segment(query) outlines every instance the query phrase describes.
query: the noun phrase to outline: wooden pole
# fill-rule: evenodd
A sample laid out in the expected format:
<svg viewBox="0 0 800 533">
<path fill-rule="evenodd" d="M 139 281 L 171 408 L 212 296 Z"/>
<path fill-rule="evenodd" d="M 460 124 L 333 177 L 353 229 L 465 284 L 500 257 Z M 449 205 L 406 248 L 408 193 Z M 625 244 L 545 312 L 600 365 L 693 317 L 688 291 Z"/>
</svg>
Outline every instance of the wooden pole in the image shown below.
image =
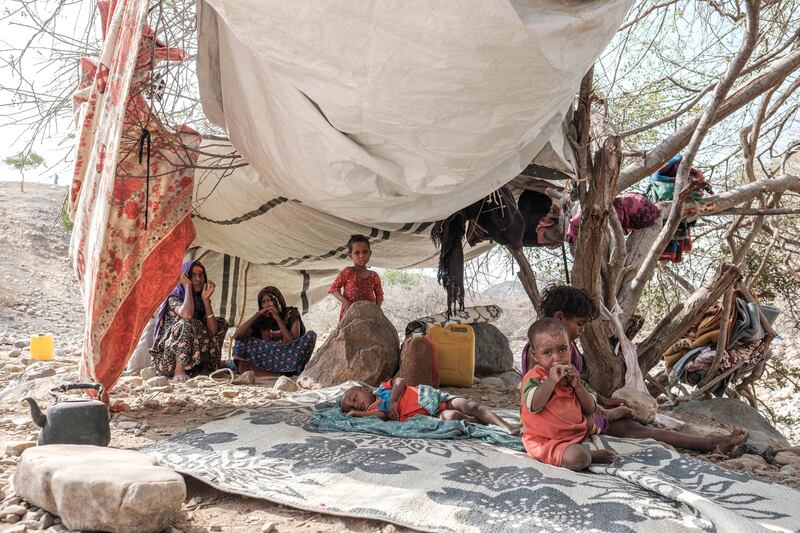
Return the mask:
<svg viewBox="0 0 800 533">
<path fill-rule="evenodd" d="M 542 317 L 541 304 L 541 297 L 539 292 L 535 275 L 527 258 L 521 249 L 516 249 L 510 246 L 506 247 L 519 266 L 519 270 L 517 274 L 536 312 L 538 317 Z"/>
</svg>

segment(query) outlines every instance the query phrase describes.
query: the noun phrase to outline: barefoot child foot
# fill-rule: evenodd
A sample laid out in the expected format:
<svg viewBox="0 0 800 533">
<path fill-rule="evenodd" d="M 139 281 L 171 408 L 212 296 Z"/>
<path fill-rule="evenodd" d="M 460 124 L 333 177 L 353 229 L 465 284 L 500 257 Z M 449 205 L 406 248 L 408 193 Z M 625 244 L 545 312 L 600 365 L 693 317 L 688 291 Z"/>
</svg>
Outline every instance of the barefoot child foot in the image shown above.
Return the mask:
<svg viewBox="0 0 800 533">
<path fill-rule="evenodd" d="M 748 433 L 745 429 L 739 428 L 735 428 L 728 437 L 723 437 L 719 439 L 715 449 L 716 452 L 726 455 L 730 455 L 738 446 L 746 441 L 748 437 Z"/>
<path fill-rule="evenodd" d="M 447 402 L 447 410 L 454 410 L 474 419 L 478 423 L 487 424 L 491 424 L 499 426 L 506 430 L 509 434 L 514 435 L 519 434 L 519 430 L 515 430 L 504 420 L 486 407 L 473 401 L 462 398 L 453 398 Z"/>
<path fill-rule="evenodd" d="M 631 408 L 624 406 L 621 406 L 610 409 L 604 409 L 603 413 L 606 419 L 610 423 L 619 420 L 624 419 L 628 419 L 633 417 L 635 413 Z"/>
<path fill-rule="evenodd" d="M 443 420 L 464 420 L 468 422 L 477 423 L 482 423 L 475 418 L 467 415 L 457 410 L 453 409 L 446 409 L 439 413 L 439 418 Z"/>
<path fill-rule="evenodd" d="M 618 458 L 618 454 L 612 450 L 606 449 L 601 449 L 597 450 L 593 450 L 590 452 L 591 458 L 592 463 L 601 463 L 605 464 L 614 462 Z"/>
</svg>

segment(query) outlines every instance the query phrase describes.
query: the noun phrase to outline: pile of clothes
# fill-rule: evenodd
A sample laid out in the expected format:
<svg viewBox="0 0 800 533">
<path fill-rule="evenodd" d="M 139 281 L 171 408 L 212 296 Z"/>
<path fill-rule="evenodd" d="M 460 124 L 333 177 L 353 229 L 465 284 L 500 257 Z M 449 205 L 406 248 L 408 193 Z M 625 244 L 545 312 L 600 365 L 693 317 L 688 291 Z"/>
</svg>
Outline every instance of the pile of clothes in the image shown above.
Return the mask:
<svg viewBox="0 0 800 533">
<path fill-rule="evenodd" d="M 766 333 L 762 325 L 760 313 L 772 324 L 780 312 L 776 307 L 756 302 L 743 293 L 736 296 L 731 318 L 728 322 L 728 341 L 719 366 L 714 375 L 720 375 L 737 366 L 745 370 L 751 369 L 767 359 L 769 354 L 765 340 Z M 707 310 L 699 324 L 688 333 L 686 337 L 673 344 L 664 355 L 665 371 L 673 379 L 689 385 L 696 385 L 705 379 L 715 360 L 720 331 L 723 309 L 721 305 L 717 304 Z M 721 396 L 732 379 L 732 373 L 717 384 L 711 392 Z"/>
<path fill-rule="evenodd" d="M 613 199 L 612 204 L 617 216 L 626 235 L 636 230 L 641 230 L 653 225 L 661 215 L 659 207 L 642 194 L 637 192 L 620 194 Z M 569 229 L 567 237 L 570 244 L 575 244 L 580 223 L 581 213 L 580 208 L 570 220 Z"/>
<path fill-rule="evenodd" d="M 648 196 L 655 202 L 663 202 L 672 201 L 674 196 L 676 176 L 683 156 L 679 154 L 671 159 L 652 176 L 647 191 Z M 683 219 L 680 223 L 672 239 L 667 245 L 661 255 L 660 260 L 678 263 L 682 261 L 684 253 L 690 251 L 692 247 L 692 230 L 697 220 Z M 705 191 L 712 193 L 712 190 L 701 172 L 694 168 L 690 168 L 687 185 L 689 189 L 688 198 L 696 200 L 701 199 Z"/>
<path fill-rule="evenodd" d="M 526 189 L 519 197 L 518 206 L 525 219 L 525 232 L 523 242 L 524 246 L 542 246 L 554 248 L 562 244 L 565 240 L 574 245 L 577 238 L 581 215 L 580 205 L 576 201 L 571 209 L 569 208 L 570 200 L 564 200 L 552 191 L 548 194 Z M 649 227 L 655 223 L 660 216 L 660 208 L 640 192 L 620 194 L 615 197 L 612 204 L 618 218 L 626 234 Z"/>
</svg>

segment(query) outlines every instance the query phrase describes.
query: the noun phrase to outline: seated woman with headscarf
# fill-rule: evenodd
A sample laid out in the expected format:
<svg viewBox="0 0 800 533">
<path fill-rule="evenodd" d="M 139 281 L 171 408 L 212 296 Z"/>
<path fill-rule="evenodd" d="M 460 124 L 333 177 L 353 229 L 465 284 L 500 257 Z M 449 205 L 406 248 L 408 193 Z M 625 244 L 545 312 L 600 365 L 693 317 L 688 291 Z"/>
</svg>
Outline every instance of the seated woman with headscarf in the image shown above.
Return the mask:
<svg viewBox="0 0 800 533">
<path fill-rule="evenodd" d="M 199 261 L 195 260 L 184 263 L 179 284 L 163 303 L 156 322 L 154 342 L 150 351 L 154 367 L 159 374 L 172 378 L 176 381 L 185 381 L 190 376 L 209 373 L 219 368 L 223 341 L 229 325 L 226 320 L 214 316 L 210 302 L 210 298 L 215 288 L 215 284 L 207 279 L 205 267 Z"/>
<path fill-rule="evenodd" d="M 312 331 L 306 332 L 299 312 L 296 308 L 287 306 L 284 297 L 278 289 L 270 286 L 261 290 L 258 295 L 259 310 L 248 320 L 238 327 L 233 336 L 236 340 L 233 352 L 234 360 L 246 363 L 264 371 L 283 374 L 300 374 L 311 357 L 316 341 L 316 334 Z"/>
</svg>

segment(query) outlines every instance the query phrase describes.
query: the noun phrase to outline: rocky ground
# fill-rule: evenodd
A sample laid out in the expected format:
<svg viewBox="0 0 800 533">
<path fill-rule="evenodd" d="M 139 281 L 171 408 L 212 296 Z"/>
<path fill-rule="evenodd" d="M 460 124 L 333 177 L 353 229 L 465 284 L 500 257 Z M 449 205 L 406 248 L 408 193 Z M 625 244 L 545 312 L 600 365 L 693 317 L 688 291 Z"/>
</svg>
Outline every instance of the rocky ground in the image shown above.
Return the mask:
<svg viewBox="0 0 800 533">
<path fill-rule="evenodd" d="M 21 194 L 16 183 L 0 183 L 0 246 L 5 252 L 0 264 L 0 439 L 5 444 L 0 462 L 0 519 L 9 531 L 66 531 L 59 519 L 26 503 L 13 493 L 11 482 L 21 451 L 34 444 L 39 432 L 21 398 L 31 396 L 48 406 L 47 390 L 58 383 L 76 381 L 83 326 L 80 296 L 67 256 L 69 233 L 58 223 L 58 215 L 67 189 L 29 183 Z M 113 415 L 111 447 L 135 448 L 191 429 L 239 408 L 261 406 L 268 400 L 294 393 L 296 384 L 287 378 L 241 376 L 235 384 L 226 374 L 214 379 L 200 377 L 183 384 L 175 384 L 145 372 L 142 376 L 125 376 L 111 398 L 128 409 Z M 400 528 L 377 521 L 336 517 L 297 510 L 259 500 L 224 493 L 187 478 L 188 495 L 171 531 L 395 531 Z M 800 455 L 789 453 L 780 457 L 785 464 L 768 464 L 754 455 L 731 461 L 725 465 L 777 482 L 800 487 Z M 516 390 L 491 378 L 471 389 L 455 389 L 451 391 L 496 407 L 516 407 L 518 400 Z M 28 346 L 29 335 L 41 332 L 52 332 L 56 338 L 57 356 L 52 362 L 31 361 Z M 792 425 L 789 408 L 797 402 L 787 388 L 767 402 Z M 336 303 L 326 302 L 307 322 L 318 331 L 325 331 L 323 321 L 336 319 Z M 785 338 L 780 348 L 783 359 L 797 358 L 798 348 Z M 510 322 L 500 327 L 510 338 L 518 337 L 520 325 Z M 388 309 L 386 314 L 397 323 L 410 312 Z M 790 442 L 798 445 L 798 433 L 790 433 Z M 722 461 L 727 458 L 709 456 L 711 460 Z"/>
</svg>

